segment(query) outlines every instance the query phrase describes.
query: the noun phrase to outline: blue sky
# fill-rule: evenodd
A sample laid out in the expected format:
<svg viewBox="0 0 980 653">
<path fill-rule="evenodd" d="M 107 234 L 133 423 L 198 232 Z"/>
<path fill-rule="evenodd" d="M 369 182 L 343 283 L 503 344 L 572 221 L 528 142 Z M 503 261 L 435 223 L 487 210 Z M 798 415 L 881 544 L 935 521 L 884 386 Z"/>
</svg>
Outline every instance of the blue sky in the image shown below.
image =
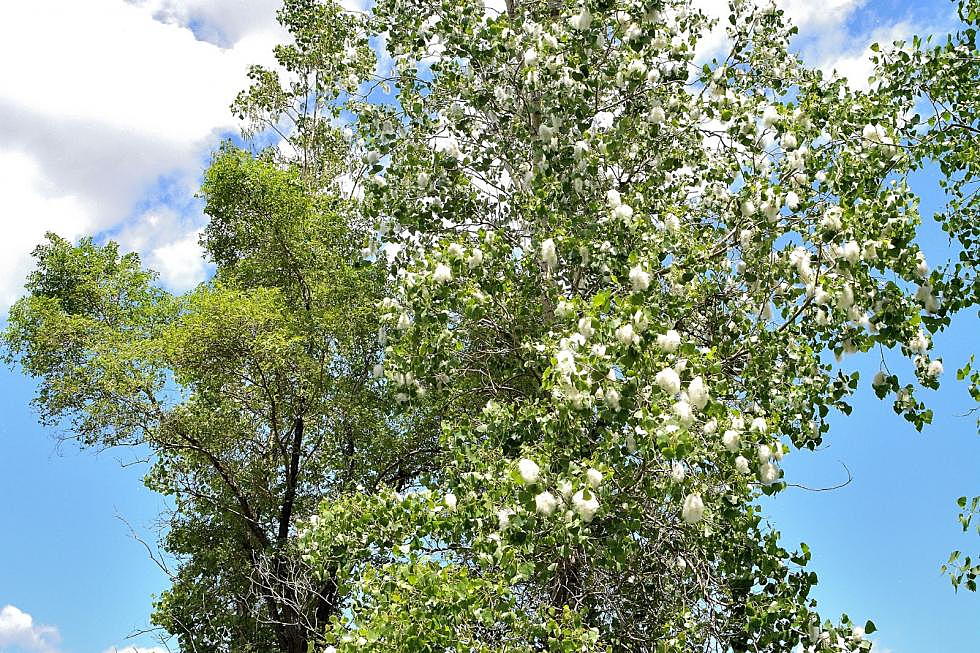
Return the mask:
<svg viewBox="0 0 980 653">
<path fill-rule="evenodd" d="M 851 474 L 852 482 L 842 489 L 815 492 L 792 488 L 766 502 L 770 523 L 782 533 L 784 546 L 792 548 L 805 541 L 814 553 L 811 565 L 821 580 L 814 593 L 827 617 L 847 613 L 855 622 L 874 621 L 880 632 L 876 634 L 876 653 L 974 653 L 980 650 L 980 596 L 964 591 L 955 595 L 949 580 L 938 569 L 952 550 L 980 553 L 980 536 L 962 531 L 957 520 L 956 497 L 980 494 L 980 440 L 977 429 L 977 406 L 955 374 L 977 350 L 980 321 L 975 313 L 958 315 L 950 329 L 934 338 L 946 369 L 940 391 L 923 391 L 921 396 L 935 412 L 934 423 L 919 433 L 892 410 L 890 400 L 878 401 L 870 387 L 870 379 L 879 368 L 877 356 L 844 358 L 843 367 L 848 371 L 860 370 L 862 379 L 851 416 L 832 414 L 830 434 L 818 452 L 795 452 L 783 460 L 786 476 L 791 482 L 813 488 L 836 486 Z M 949 254 L 947 239 L 934 221 L 926 219 L 920 242 L 929 260 L 936 261 Z M 920 192 L 922 216 L 931 216 L 941 201 L 935 190 L 936 175 L 931 171 L 913 177 L 913 187 Z M 902 378 L 911 378 L 911 366 L 906 359 L 885 353 L 888 366 Z"/>
<path fill-rule="evenodd" d="M 0 312 L 16 297 L 29 264 L 29 252 L 48 228 L 73 238 L 88 233 L 108 234 L 141 253 L 172 290 L 187 289 L 207 275 L 195 239 L 204 221 L 193 195 L 211 149 L 236 126 L 226 106 L 245 82 L 246 64 L 269 60 L 269 50 L 283 35 L 273 20 L 277 0 L 35 0 L 4 5 L 0 12 L 0 146 L 0 216 L 6 237 L 0 241 Z M 821 580 L 815 592 L 828 615 L 846 612 L 858 622 L 870 618 L 879 626 L 875 649 L 881 653 L 980 652 L 980 596 L 954 592 L 938 566 L 954 547 L 980 552 L 980 538 L 961 534 L 956 521 L 955 497 L 980 493 L 980 443 L 969 397 L 953 375 L 977 343 L 978 319 L 963 316 L 937 340 L 946 368 L 943 389 L 929 397 L 936 414 L 935 424 L 919 435 L 863 386 L 850 419 L 836 418 L 824 449 L 816 453 L 792 453 L 784 463 L 788 478 L 813 487 L 834 485 L 844 478 L 843 462 L 854 476 L 849 486 L 832 492 L 788 491 L 767 503 L 768 513 L 789 547 L 806 540 Z M 0 653 L 52 653 L 153 652 L 154 640 L 146 635 L 127 641 L 127 635 L 146 626 L 152 597 L 167 582 L 119 516 L 150 540 L 163 500 L 141 486 L 142 465 L 122 466 L 139 452 L 80 452 L 39 427 L 29 407 L 34 384 L 13 370 L 0 371 Z M 802 27 L 797 47 L 813 65 L 840 70 L 858 85 L 865 74 L 867 44 L 950 27 L 953 6 L 943 0 L 785 0 L 781 3 Z M 922 241 L 931 262 L 948 255 L 942 234 L 931 224 Z M 917 178 L 926 215 L 937 205 L 933 178 L 928 173 Z M 844 364 L 872 375 L 877 368 L 874 360 L 854 358 Z M 51 88 L 58 89 L 60 101 L 51 102 Z M 712 9 L 719 0 L 697 0 Z"/>
</svg>

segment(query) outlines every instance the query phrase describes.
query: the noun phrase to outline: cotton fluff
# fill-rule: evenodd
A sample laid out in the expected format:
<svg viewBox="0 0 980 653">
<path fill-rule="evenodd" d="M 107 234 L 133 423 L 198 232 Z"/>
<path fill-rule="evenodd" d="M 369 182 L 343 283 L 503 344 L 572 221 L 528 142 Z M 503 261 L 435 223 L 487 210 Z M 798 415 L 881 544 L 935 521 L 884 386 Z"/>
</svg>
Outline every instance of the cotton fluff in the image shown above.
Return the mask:
<svg viewBox="0 0 980 653">
<path fill-rule="evenodd" d="M 579 13 L 572 17 L 569 22 L 572 29 L 579 31 L 585 31 L 589 29 L 592 23 L 592 16 L 587 6 L 583 5 Z"/>
<path fill-rule="evenodd" d="M 593 493 L 589 492 L 589 497 L 586 499 L 584 490 L 580 490 L 572 496 L 572 504 L 575 511 L 582 520 L 587 523 L 592 521 L 599 508 L 599 504 L 597 499 Z"/>
<path fill-rule="evenodd" d="M 919 331 L 915 338 L 914 338 L 909 342 L 908 347 L 912 352 L 922 354 L 927 351 L 930 345 L 929 337 L 923 332 Z"/>
<path fill-rule="evenodd" d="M 917 288 L 915 295 L 916 299 L 923 304 L 924 308 L 929 312 L 936 312 L 939 308 L 939 303 L 933 292 L 932 286 L 929 284 L 922 284 Z"/>
<path fill-rule="evenodd" d="M 540 467 L 533 461 L 523 457 L 518 464 L 518 470 L 522 480 L 526 484 L 533 484 L 539 481 L 540 475 Z"/>
<path fill-rule="evenodd" d="M 557 484 L 557 489 L 560 495 L 564 501 L 568 501 L 572 494 L 573 488 L 571 482 L 566 479 L 561 479 Z"/>
<path fill-rule="evenodd" d="M 757 447 L 757 456 L 760 463 L 765 463 L 769 461 L 772 455 L 771 449 L 768 445 L 762 444 Z"/>
<path fill-rule="evenodd" d="M 447 265 L 440 263 L 436 267 L 432 275 L 433 280 L 441 284 L 449 282 L 452 278 L 452 273 L 450 269 Z"/>
<path fill-rule="evenodd" d="M 629 322 L 616 329 L 615 336 L 620 343 L 627 346 L 638 342 L 639 338 L 635 333 L 633 327 Z"/>
<path fill-rule="evenodd" d="M 766 485 L 770 485 L 776 482 L 779 477 L 779 470 L 777 466 L 770 462 L 760 465 L 759 475 L 761 482 Z"/>
<path fill-rule="evenodd" d="M 810 253 L 803 247 L 797 246 L 789 253 L 788 257 L 789 263 L 796 268 L 799 275 L 805 279 L 813 276 L 810 260 Z"/>
<path fill-rule="evenodd" d="M 635 435 L 632 433 L 628 433 L 626 436 L 626 445 L 628 453 L 633 454 L 638 450 L 638 448 Z"/>
<path fill-rule="evenodd" d="M 859 244 L 855 240 L 851 240 L 845 243 L 841 251 L 842 257 L 850 263 L 855 265 L 861 258 L 861 249 Z"/>
<path fill-rule="evenodd" d="M 465 254 L 465 250 L 461 244 L 457 243 L 451 243 L 448 249 L 449 256 L 455 260 L 461 260 Z"/>
<path fill-rule="evenodd" d="M 925 257 L 921 251 L 916 253 L 916 258 L 917 262 L 916 271 L 920 278 L 924 278 L 928 274 L 929 270 L 929 266 Z"/>
<path fill-rule="evenodd" d="M 679 348 L 681 339 L 679 334 L 676 330 L 670 329 L 666 333 L 658 335 L 656 339 L 656 344 L 659 349 L 667 353 L 673 353 Z"/>
<path fill-rule="evenodd" d="M 576 371 L 574 353 L 568 349 L 560 349 L 556 356 L 556 366 L 559 371 L 566 376 L 572 376 Z"/>
<path fill-rule="evenodd" d="M 678 421 L 685 426 L 690 426 L 694 419 L 694 413 L 691 409 L 691 404 L 682 399 L 682 400 L 675 403 L 673 409 Z"/>
<path fill-rule="evenodd" d="M 549 238 L 542 242 L 540 249 L 541 261 L 550 269 L 557 267 L 557 252 L 555 243 L 553 239 Z"/>
<path fill-rule="evenodd" d="M 672 465 L 671 470 L 671 477 L 673 481 L 680 483 L 685 479 L 686 475 L 686 470 L 683 464 L 679 461 L 675 461 Z"/>
<path fill-rule="evenodd" d="M 769 222 L 774 223 L 777 221 L 781 208 L 780 202 L 778 198 L 774 198 L 763 202 L 760 207 Z"/>
<path fill-rule="evenodd" d="M 821 219 L 820 224 L 822 228 L 832 231 L 839 231 L 842 227 L 842 210 L 838 207 L 830 207 Z"/>
<path fill-rule="evenodd" d="M 681 400 L 674 404 L 672 410 L 677 417 L 680 423 L 686 426 L 690 425 L 693 421 L 693 414 L 689 402 Z"/>
<path fill-rule="evenodd" d="M 749 461 L 744 457 L 740 455 L 736 457 L 735 462 L 736 469 L 741 473 L 746 475 L 750 473 Z"/>
<path fill-rule="evenodd" d="M 665 392 L 670 395 L 674 395 L 680 391 L 681 384 L 680 379 L 676 371 L 672 368 L 665 368 L 656 374 L 655 381 L 658 386 Z"/>
<path fill-rule="evenodd" d="M 692 524 L 702 521 L 705 508 L 700 495 L 695 493 L 687 495 L 684 500 L 682 508 L 682 517 L 685 522 Z"/>
<path fill-rule="evenodd" d="M 779 114 L 776 108 L 772 106 L 767 106 L 763 112 L 762 117 L 762 123 L 764 128 L 770 128 L 779 120 Z"/>
<path fill-rule="evenodd" d="M 407 329 L 411 326 L 412 322 L 410 316 L 406 313 L 401 313 L 396 324 L 396 329 L 401 330 Z"/>
<path fill-rule="evenodd" d="M 603 474 L 598 470 L 594 468 L 589 468 L 586 473 L 586 478 L 590 486 L 597 489 L 600 486 L 603 479 Z"/>
<path fill-rule="evenodd" d="M 689 384 L 687 393 L 691 404 L 699 410 L 703 409 L 707 403 L 710 395 L 702 377 L 697 375 Z"/>
<path fill-rule="evenodd" d="M 641 266 L 637 265 L 630 270 L 629 277 L 633 290 L 638 292 L 647 290 L 650 285 L 650 275 Z"/>
<path fill-rule="evenodd" d="M 735 430 L 726 430 L 722 437 L 722 442 L 727 451 L 733 452 L 739 449 L 741 441 L 739 431 Z"/>
<path fill-rule="evenodd" d="M 642 77 L 646 72 L 647 68 L 645 62 L 641 59 L 633 59 L 627 67 L 627 72 L 630 76 L 635 78 Z"/>
<path fill-rule="evenodd" d="M 648 327 L 649 321 L 647 315 L 642 310 L 638 310 L 633 314 L 632 320 L 635 329 L 638 333 L 643 331 Z"/>
<path fill-rule="evenodd" d="M 549 491 L 545 491 L 535 496 L 535 502 L 536 512 L 541 515 L 546 516 L 551 515 L 557 506 L 557 500 Z"/>
<path fill-rule="evenodd" d="M 853 288 L 850 284 L 845 284 L 842 289 L 837 301 L 838 308 L 842 310 L 847 311 L 850 307 L 854 305 L 855 299 Z"/>
<path fill-rule="evenodd" d="M 862 259 L 874 262 L 878 257 L 878 248 L 880 244 L 874 241 L 866 241 L 863 247 Z"/>
<path fill-rule="evenodd" d="M 764 434 L 768 432 L 768 426 L 764 418 L 760 417 L 755 417 L 752 421 L 750 425 L 750 431 L 755 433 Z"/>
<path fill-rule="evenodd" d="M 620 410 L 621 395 L 617 389 L 612 386 L 604 391 L 603 398 L 607 406 L 614 410 Z"/>
<path fill-rule="evenodd" d="M 447 493 L 443 500 L 444 505 L 451 511 L 456 509 L 457 504 L 457 497 L 452 493 Z"/>
<path fill-rule="evenodd" d="M 620 221 L 628 222 L 632 217 L 634 212 L 631 206 L 627 204 L 621 204 L 612 209 L 612 217 Z"/>
</svg>

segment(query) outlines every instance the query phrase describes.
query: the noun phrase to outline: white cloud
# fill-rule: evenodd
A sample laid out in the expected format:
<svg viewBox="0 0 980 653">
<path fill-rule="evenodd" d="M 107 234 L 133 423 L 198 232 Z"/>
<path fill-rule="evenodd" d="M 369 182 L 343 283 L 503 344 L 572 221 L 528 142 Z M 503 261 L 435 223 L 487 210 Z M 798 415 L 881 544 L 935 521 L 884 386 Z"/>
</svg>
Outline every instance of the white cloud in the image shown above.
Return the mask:
<svg viewBox="0 0 980 653">
<path fill-rule="evenodd" d="M 0 150 L 0 195 L 3 199 L 3 237 L 0 241 L 0 306 L 10 304 L 19 293 L 29 265 L 29 253 L 43 237 L 45 231 L 52 230 L 72 239 L 80 235 L 91 225 L 92 202 L 76 194 L 64 194 L 44 177 L 37 161 L 26 153 L 14 150 Z"/>
<path fill-rule="evenodd" d="M 865 0 L 825 0 L 818 2 L 811 0 L 776 0 L 774 4 L 785 12 L 787 18 L 802 30 L 821 25 L 838 25 L 849 17 L 855 9 L 864 4 Z M 727 23 L 724 19 L 730 12 L 728 0 L 694 0 L 694 5 L 704 11 L 707 15 L 723 19 L 723 24 Z M 767 0 L 756 0 L 760 6 L 764 6 Z"/>
<path fill-rule="evenodd" d="M 857 89 L 868 89 L 868 80 L 873 71 L 871 44 L 878 43 L 882 50 L 887 50 L 896 41 L 910 42 L 914 35 L 931 34 L 942 34 L 954 28 L 946 16 L 936 15 L 933 20 L 924 21 L 906 17 L 889 24 L 881 26 L 863 34 L 858 38 L 851 38 L 847 44 L 840 42 L 836 48 L 824 47 L 816 64 L 827 74 L 836 73 L 847 80 L 851 87 Z"/>
<path fill-rule="evenodd" d="M 894 40 L 909 38 L 922 29 L 904 21 L 889 26 L 877 29 L 857 41 L 859 48 L 851 50 L 843 50 L 833 53 L 827 52 L 823 60 L 818 63 L 819 67 L 828 75 L 835 73 L 847 80 L 850 87 L 857 89 L 867 89 L 868 81 L 874 69 L 871 59 L 872 52 L 870 46 L 874 43 L 878 43 L 887 48 Z"/>
<path fill-rule="evenodd" d="M 817 50 L 824 51 L 831 46 L 825 42 L 829 39 L 837 39 L 842 32 L 842 27 L 857 8 L 864 4 L 865 0 L 825 0 L 818 2 L 811 0 L 775 0 L 775 5 L 785 11 L 785 18 L 799 29 L 799 39 L 818 43 Z M 728 24 L 726 17 L 729 13 L 728 0 L 693 0 L 693 4 L 709 16 L 719 19 L 714 29 L 708 34 L 699 48 L 699 60 L 706 60 L 719 53 L 726 47 L 727 39 L 725 31 Z M 759 5 L 765 5 L 768 0 L 757 0 Z"/>
<path fill-rule="evenodd" d="M 818 28 L 824 26 L 835 28 L 848 19 L 856 9 L 863 5 L 866 0 L 823 0 L 819 2 L 812 0 L 778 0 L 778 5 L 785 10 L 787 17 L 802 30 Z"/>
<path fill-rule="evenodd" d="M 12 605 L 6 605 L 0 611 L 0 651 L 5 647 L 17 647 L 24 650 L 39 653 L 57 653 L 60 637 L 56 628 L 50 626 L 35 624 L 32 616 Z"/>
<path fill-rule="evenodd" d="M 34 0 L 28 3 L 12 3 L 5 9 L 3 38 L 0 42 L 0 56 L 6 61 L 30 61 L 30 65 L 0 67 L 0 95 L 7 105 L 29 109 L 34 116 L 57 124 L 69 121 L 89 124 L 144 137 L 163 145 L 182 147 L 208 138 L 215 128 L 234 126 L 227 107 L 242 84 L 248 63 L 268 57 L 269 42 L 260 35 L 250 34 L 240 39 L 232 49 L 197 40 L 187 27 L 159 22 L 145 9 L 113 0 L 89 0 L 83 3 L 53 0 Z M 45 39 L 38 39 L 31 26 L 45 24 Z"/>
<path fill-rule="evenodd" d="M 282 0 L 125 0 L 129 3 L 147 10 L 155 20 L 184 27 L 193 27 L 197 38 L 222 46 L 229 46 L 248 36 L 263 25 L 270 27 L 275 18 L 275 14 L 282 4 Z"/>
<path fill-rule="evenodd" d="M 828 74 L 835 70 L 855 88 L 865 88 L 873 67 L 869 59 L 871 43 L 889 44 L 895 40 L 930 31 L 930 27 L 905 17 L 878 24 L 874 29 L 855 32 L 852 23 L 867 0 L 775 0 L 775 4 L 785 12 L 785 17 L 800 30 L 793 44 L 801 53 L 807 64 L 817 66 Z M 710 16 L 721 19 L 700 50 L 702 59 L 706 59 L 722 50 L 726 41 L 724 29 L 727 22 L 723 19 L 728 13 L 728 0 L 694 0 L 694 4 Z M 767 0 L 758 0 L 762 4 Z"/>
<path fill-rule="evenodd" d="M 209 152 L 222 132 L 238 129 L 228 105 L 247 83 L 245 74 L 250 63 L 270 62 L 272 45 L 284 39 L 274 15 L 279 0 L 152 0 L 129 3 L 118 0 L 36 0 L 4 4 L 0 14 L 0 73 L 0 190 L 5 200 L 0 219 L 6 237 L 0 243 L 0 309 L 19 293 L 33 248 L 47 229 L 69 237 L 106 230 L 131 216 L 137 203 L 145 203 L 161 176 L 176 179 L 181 195 L 176 204 L 186 204 Z M 180 245 L 200 224 L 171 223 L 184 230 L 160 234 L 149 243 L 162 250 L 147 257 L 170 262 L 188 253 L 188 245 Z M 177 283 L 187 284 L 187 273 L 178 274 L 172 265 L 166 274 Z M 183 270 L 203 271 L 202 264 L 183 266 Z M 45 38 L 36 38 L 42 24 Z"/>
<path fill-rule="evenodd" d="M 200 235 L 200 230 L 185 235 L 179 239 L 153 249 L 148 263 L 150 267 L 158 271 L 162 280 L 167 286 L 176 291 L 188 290 L 205 278 L 206 269 L 202 256 L 202 250 L 198 242 Z"/>
<path fill-rule="evenodd" d="M 204 262 L 202 249 L 198 243 L 202 228 L 196 210 L 191 210 L 190 215 L 165 206 L 156 206 L 109 234 L 112 239 L 118 242 L 123 250 L 141 252 L 145 264 L 160 273 L 160 279 L 167 288 L 178 292 L 190 289 L 206 277 L 209 268 Z"/>
<path fill-rule="evenodd" d="M 797 42 L 805 61 L 829 75 L 835 71 L 854 89 L 866 89 L 873 70 L 871 45 L 878 42 L 884 50 L 897 40 L 910 40 L 914 34 L 942 33 L 952 27 L 948 11 L 918 12 L 916 3 L 908 3 L 902 13 L 877 16 L 872 9 L 862 13 L 866 0 L 825 0 L 819 3 L 808 0 L 778 0 L 790 19 L 801 29 Z"/>
</svg>

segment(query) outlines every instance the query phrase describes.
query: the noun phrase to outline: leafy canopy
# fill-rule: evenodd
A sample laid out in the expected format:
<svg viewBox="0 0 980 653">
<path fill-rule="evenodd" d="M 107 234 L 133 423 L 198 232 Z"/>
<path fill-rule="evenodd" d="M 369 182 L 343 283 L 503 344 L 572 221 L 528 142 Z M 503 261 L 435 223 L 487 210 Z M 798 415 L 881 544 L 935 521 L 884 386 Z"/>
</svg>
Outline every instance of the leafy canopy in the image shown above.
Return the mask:
<svg viewBox="0 0 980 653">
<path fill-rule="evenodd" d="M 276 50 L 279 69 L 256 68 L 234 107 L 254 131 L 278 131 L 282 147 L 254 156 L 227 146 L 217 154 L 203 186 L 211 221 L 202 239 L 218 270 L 214 279 L 183 298 L 157 291 L 134 257 L 85 241 L 74 247 L 54 237 L 38 250 L 38 269 L 12 313 L 7 348 L 42 384 L 37 403 L 51 423 L 67 418 L 88 444 L 150 443 L 159 459 L 147 482 L 178 500 L 165 545 L 183 561 L 173 588 L 157 606 L 157 623 L 206 650 L 449 651 L 869 651 L 874 624 L 824 620 L 810 596 L 809 547 L 787 550 L 764 518 L 757 500 L 788 487 L 779 462 L 794 449 L 818 447 L 832 410 L 847 413 L 861 377 L 841 371 L 840 358 L 891 349 L 912 363 L 907 379 L 884 367 L 869 383 L 919 430 L 933 419 L 918 391 L 937 387 L 944 367 L 931 342 L 957 311 L 976 306 L 976 1 L 962 2 L 963 30 L 938 46 L 919 39 L 880 49 L 871 88 L 860 91 L 808 67 L 788 50 L 793 29 L 774 6 L 734 0 L 720 26 L 728 37 L 717 54 L 707 16 L 676 0 L 508 0 L 501 11 L 477 1 L 380 0 L 369 13 L 346 12 L 333 2 L 287 0 L 279 17 L 294 39 Z M 916 243 L 922 217 L 909 175 L 938 162 L 950 202 L 938 218 L 963 254 L 931 267 Z"/>
</svg>

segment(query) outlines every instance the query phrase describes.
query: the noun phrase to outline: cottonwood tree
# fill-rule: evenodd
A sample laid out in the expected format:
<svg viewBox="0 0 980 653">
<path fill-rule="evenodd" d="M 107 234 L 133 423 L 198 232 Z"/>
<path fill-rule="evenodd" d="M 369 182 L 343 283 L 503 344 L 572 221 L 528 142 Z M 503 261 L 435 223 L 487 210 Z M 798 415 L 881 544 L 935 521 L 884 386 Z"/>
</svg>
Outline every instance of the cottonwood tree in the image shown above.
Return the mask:
<svg viewBox="0 0 980 653">
<path fill-rule="evenodd" d="M 916 390 L 936 387 L 943 367 L 930 337 L 970 302 L 967 266 L 930 268 L 915 242 L 920 218 L 908 174 L 948 151 L 921 148 L 923 133 L 943 130 L 916 116 L 922 87 L 902 85 L 897 68 L 878 67 L 883 80 L 863 92 L 806 67 L 787 48 L 793 31 L 777 9 L 736 0 L 716 31 L 706 17 L 681 2 L 508 1 L 497 10 L 478 1 L 381 0 L 366 14 L 311 0 L 287 0 L 280 17 L 294 41 L 277 49 L 280 68 L 252 70 L 253 85 L 235 105 L 240 115 L 283 138 L 283 146 L 258 158 L 228 148 L 219 154 L 204 186 L 212 222 L 203 240 L 217 267 L 216 279 L 182 299 L 157 291 L 133 258 L 86 242 L 75 248 L 56 240 L 38 251 L 39 267 L 11 318 L 9 352 L 43 381 L 37 405 L 52 420 L 70 417 L 84 442 L 149 442 L 161 459 L 149 482 L 179 499 L 167 544 L 187 570 L 158 606 L 157 618 L 191 650 L 464 651 L 710 651 L 869 650 L 872 624 L 822 620 L 812 599 L 808 549 L 786 550 L 762 515 L 757 499 L 786 487 L 778 461 L 792 450 L 819 446 L 831 411 L 846 411 L 860 378 L 843 373 L 834 358 L 891 348 L 911 359 L 914 379 L 883 369 L 870 383 L 919 429 L 932 419 Z M 315 433 L 327 445 L 300 458 L 304 492 L 282 527 L 290 467 L 278 452 L 295 437 L 298 414 L 304 443 Z M 946 221 L 958 232 L 970 225 L 960 204 Z M 185 433 L 208 444 L 187 446 Z"/>
<path fill-rule="evenodd" d="M 292 85 L 272 90 L 259 71 L 234 106 L 253 129 L 273 126 L 289 136 L 277 149 L 254 154 L 227 145 L 216 153 L 202 186 L 209 222 L 200 240 L 215 269 L 213 279 L 180 297 L 161 290 L 135 254 L 121 254 L 114 243 L 100 245 L 88 238 L 74 245 L 52 234 L 35 252 L 36 269 L 26 282 L 27 295 L 13 306 L 4 339 L 7 357 L 40 381 L 35 405 L 44 424 L 63 428 L 84 445 L 97 448 L 136 445 L 153 459 L 145 484 L 170 498 L 161 547 L 173 583 L 155 603 L 152 621 L 176 637 L 182 651 L 274 651 L 306 653 L 345 603 L 334 572 L 325 568 L 314 578 L 292 547 L 298 520 L 310 518 L 323 498 L 360 490 L 406 486 L 431 462 L 437 428 L 413 428 L 420 410 L 395 410 L 391 392 L 371 374 L 380 359 L 375 303 L 382 297 L 386 279 L 377 269 L 359 264 L 365 231 L 336 182 L 352 168 L 346 140 L 320 106 L 302 104 L 334 57 L 344 52 L 345 18 L 333 11 L 337 21 L 324 30 L 315 13 L 296 14 L 298 42 L 277 52 Z M 353 72 L 365 67 L 367 48 L 360 60 L 347 64 Z"/>
<path fill-rule="evenodd" d="M 830 411 L 850 413 L 849 398 L 862 380 L 839 366 L 841 357 L 888 350 L 910 359 L 908 375 L 883 368 L 869 383 L 920 430 L 933 416 L 917 393 L 937 386 L 944 367 L 931 342 L 956 311 L 972 304 L 967 266 L 931 268 L 916 243 L 921 215 L 908 177 L 926 161 L 950 156 L 946 145 L 930 151 L 926 143 L 951 120 L 921 116 L 922 86 L 899 83 L 898 69 L 879 61 L 880 81 L 863 91 L 808 67 L 787 49 L 793 31 L 777 8 L 735 0 L 720 25 L 727 35 L 719 54 L 710 20 L 683 1 L 508 1 L 499 11 L 475 1 L 380 0 L 360 21 L 364 40 L 382 44 L 391 62 L 357 91 L 336 98 L 350 113 L 355 141 L 376 168 L 360 184 L 362 214 L 375 221 L 375 261 L 395 282 L 383 302 L 384 377 L 405 409 L 437 398 L 442 405 L 440 465 L 411 489 L 331 498 L 299 537 L 313 568 L 334 570 L 350 601 L 332 622 L 327 639 L 336 650 L 768 651 L 869 650 L 872 626 L 822 620 L 808 594 L 817 577 L 806 568 L 809 550 L 787 551 L 763 519 L 757 499 L 787 487 L 778 462 L 794 449 L 815 449 L 826 435 Z M 954 233 L 972 232 L 966 206 L 952 202 L 945 223 Z M 975 117 L 947 132 L 974 145 Z M 890 46 L 896 62 L 910 62 L 918 43 Z M 969 67 L 957 87 L 978 81 Z"/>
</svg>

